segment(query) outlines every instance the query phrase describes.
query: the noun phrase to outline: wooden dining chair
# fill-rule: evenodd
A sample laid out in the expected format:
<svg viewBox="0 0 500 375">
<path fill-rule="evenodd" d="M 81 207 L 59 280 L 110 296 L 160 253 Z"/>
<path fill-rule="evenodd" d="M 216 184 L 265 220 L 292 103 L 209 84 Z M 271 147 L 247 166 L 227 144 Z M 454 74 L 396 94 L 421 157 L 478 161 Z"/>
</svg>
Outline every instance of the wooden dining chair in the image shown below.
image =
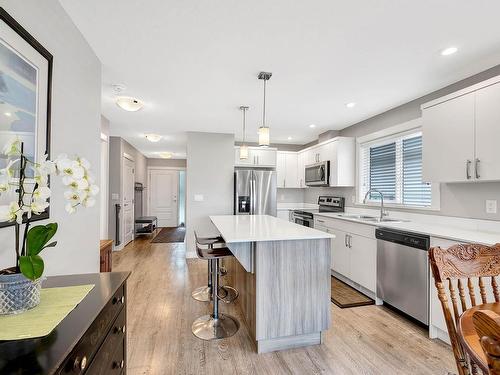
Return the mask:
<svg viewBox="0 0 500 375">
<path fill-rule="evenodd" d="M 458 338 L 456 329 L 459 317 L 468 308 L 478 304 L 487 303 L 488 285 L 490 285 L 495 302 L 500 302 L 500 297 L 496 277 L 500 274 L 500 243 L 490 247 L 477 244 L 458 244 L 446 249 L 434 247 L 429 250 L 429 256 L 431 268 L 444 315 L 459 375 L 477 374 L 479 370 L 476 365 L 467 358 Z"/>
<path fill-rule="evenodd" d="M 486 356 L 490 375 L 500 375 L 500 315 L 492 311 L 486 310 L 479 310 L 473 313 L 473 321 L 474 327 L 480 339 L 481 346 Z"/>
</svg>

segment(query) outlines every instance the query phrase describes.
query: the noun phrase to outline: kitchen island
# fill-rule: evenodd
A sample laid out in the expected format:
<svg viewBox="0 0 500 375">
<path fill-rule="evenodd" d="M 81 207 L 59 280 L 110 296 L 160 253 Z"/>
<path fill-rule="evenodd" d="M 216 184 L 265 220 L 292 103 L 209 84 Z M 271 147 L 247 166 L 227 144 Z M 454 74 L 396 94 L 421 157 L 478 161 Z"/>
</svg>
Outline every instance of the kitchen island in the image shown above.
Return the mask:
<svg viewBox="0 0 500 375">
<path fill-rule="evenodd" d="M 247 326 L 259 353 L 317 344 L 321 344 L 321 333 L 330 327 L 330 299 L 331 295 L 330 266 L 332 234 L 305 227 L 268 215 L 225 215 L 209 217 L 220 233 L 234 256 L 223 262 L 228 270 L 229 281 L 240 293 L 238 303 Z"/>
</svg>

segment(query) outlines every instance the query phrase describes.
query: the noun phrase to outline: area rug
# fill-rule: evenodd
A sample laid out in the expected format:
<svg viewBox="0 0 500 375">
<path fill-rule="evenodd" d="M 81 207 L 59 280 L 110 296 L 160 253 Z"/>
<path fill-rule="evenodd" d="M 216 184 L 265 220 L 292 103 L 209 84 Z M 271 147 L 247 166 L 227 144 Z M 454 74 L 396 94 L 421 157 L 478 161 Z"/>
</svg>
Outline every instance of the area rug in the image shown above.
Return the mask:
<svg viewBox="0 0 500 375">
<path fill-rule="evenodd" d="M 183 225 L 179 227 L 167 227 L 161 228 L 160 232 L 154 238 L 150 243 L 173 243 L 184 242 L 186 229 Z"/>
<path fill-rule="evenodd" d="M 331 279 L 331 301 L 336 305 L 341 308 L 346 308 L 363 306 L 370 305 L 374 304 L 375 301 L 358 291 L 336 278 L 332 276 Z"/>
</svg>

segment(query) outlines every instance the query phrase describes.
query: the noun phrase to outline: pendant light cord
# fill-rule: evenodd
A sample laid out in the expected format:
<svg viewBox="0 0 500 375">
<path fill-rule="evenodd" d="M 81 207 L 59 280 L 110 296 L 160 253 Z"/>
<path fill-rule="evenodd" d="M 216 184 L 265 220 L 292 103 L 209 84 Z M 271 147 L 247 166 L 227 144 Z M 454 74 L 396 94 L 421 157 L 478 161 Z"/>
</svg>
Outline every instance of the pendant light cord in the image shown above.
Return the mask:
<svg viewBox="0 0 500 375">
<path fill-rule="evenodd" d="M 243 108 L 243 144 L 245 144 L 246 134 L 246 108 Z"/>
<path fill-rule="evenodd" d="M 266 127 L 266 121 L 265 123 L 266 117 L 266 81 L 268 80 L 264 79 L 264 84 L 263 107 L 263 122 L 262 126 L 265 127 Z"/>
</svg>

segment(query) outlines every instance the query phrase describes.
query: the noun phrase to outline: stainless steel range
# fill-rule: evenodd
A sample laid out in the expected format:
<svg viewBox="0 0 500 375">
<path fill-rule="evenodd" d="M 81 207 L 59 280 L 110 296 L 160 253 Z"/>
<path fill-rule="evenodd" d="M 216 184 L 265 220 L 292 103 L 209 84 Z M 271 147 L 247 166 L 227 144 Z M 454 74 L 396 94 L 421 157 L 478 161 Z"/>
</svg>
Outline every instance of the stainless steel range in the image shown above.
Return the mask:
<svg viewBox="0 0 500 375">
<path fill-rule="evenodd" d="M 312 228 L 314 223 L 314 212 L 344 212 L 345 205 L 345 201 L 343 197 L 323 196 L 319 196 L 318 201 L 319 209 L 303 210 L 292 210 L 291 215 L 290 221 L 294 222 L 294 223 Z"/>
</svg>

